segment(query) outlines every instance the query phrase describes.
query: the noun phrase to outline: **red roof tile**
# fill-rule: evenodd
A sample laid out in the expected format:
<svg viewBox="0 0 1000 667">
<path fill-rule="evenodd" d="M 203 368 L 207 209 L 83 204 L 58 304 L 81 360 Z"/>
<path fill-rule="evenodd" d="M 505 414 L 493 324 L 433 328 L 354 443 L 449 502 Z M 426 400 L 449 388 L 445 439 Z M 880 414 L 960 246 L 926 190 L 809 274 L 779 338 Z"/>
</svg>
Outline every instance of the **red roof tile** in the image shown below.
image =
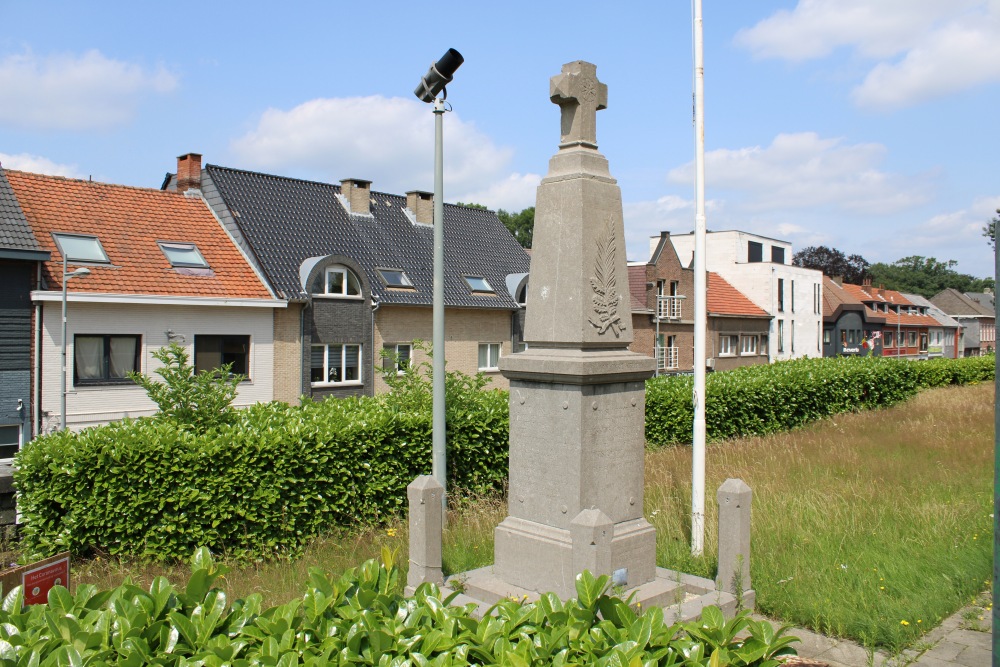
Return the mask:
<svg viewBox="0 0 1000 667">
<path fill-rule="evenodd" d="M 117 294 L 229 298 L 273 298 L 203 201 L 172 192 L 107 184 L 6 170 L 9 182 L 42 249 L 51 252 L 51 261 L 44 263 L 43 274 L 49 290 L 61 289 L 62 256 L 52 236 L 53 232 L 93 235 L 99 237 L 111 265 L 89 264 L 90 276 L 72 281 L 70 291 Z M 195 244 L 211 269 L 210 275 L 190 275 L 191 271 L 174 269 L 156 241 L 169 241 Z"/>
<path fill-rule="evenodd" d="M 771 317 L 765 311 L 756 305 L 718 274 L 709 271 L 708 282 L 707 307 L 709 314 L 720 315 L 729 315 L 759 317 Z"/>
<path fill-rule="evenodd" d="M 886 326 L 906 325 L 911 326 L 936 327 L 941 325 L 931 315 L 919 314 L 897 313 L 890 309 L 887 313 L 883 310 L 875 311 L 872 306 L 878 304 L 889 304 L 903 306 L 916 306 L 912 302 L 905 298 L 900 292 L 871 286 L 861 286 L 844 283 L 842 288 L 853 297 L 866 304 L 866 315 L 884 318 Z"/>
</svg>

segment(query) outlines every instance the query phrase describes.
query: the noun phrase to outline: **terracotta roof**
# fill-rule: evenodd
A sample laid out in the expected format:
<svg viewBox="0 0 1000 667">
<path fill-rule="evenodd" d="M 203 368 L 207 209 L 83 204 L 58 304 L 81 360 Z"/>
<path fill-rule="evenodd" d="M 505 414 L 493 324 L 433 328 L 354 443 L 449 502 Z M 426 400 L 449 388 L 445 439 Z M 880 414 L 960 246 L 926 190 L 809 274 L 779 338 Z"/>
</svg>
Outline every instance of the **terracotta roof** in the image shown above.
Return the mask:
<svg viewBox="0 0 1000 667">
<path fill-rule="evenodd" d="M 866 316 L 884 318 L 886 326 L 904 325 L 909 326 L 936 327 L 940 325 L 934 317 L 924 314 L 897 313 L 891 310 L 887 312 L 881 310 L 875 311 L 873 306 L 881 304 L 889 304 L 903 306 L 919 306 L 906 298 L 901 292 L 870 286 L 861 286 L 844 283 L 843 288 L 854 297 L 866 304 Z"/>
<path fill-rule="evenodd" d="M 770 315 L 756 305 L 718 274 L 713 272 L 708 272 L 708 281 L 707 308 L 709 315 L 729 315 L 755 317 L 770 317 Z"/>
<path fill-rule="evenodd" d="M 61 289 L 62 256 L 52 236 L 53 231 L 98 236 L 111 264 L 87 264 L 91 275 L 72 281 L 69 291 L 119 294 L 229 298 L 273 298 L 255 274 L 202 200 L 171 192 L 114 185 L 7 170 L 7 177 L 41 248 L 51 253 L 51 260 L 44 264 L 43 274 L 49 290 Z M 209 270 L 173 268 L 156 241 L 166 241 L 195 244 L 209 266 Z"/>
<path fill-rule="evenodd" d="M 862 306 L 863 302 L 849 288 L 854 286 L 848 285 L 841 285 L 830 278 L 824 275 L 823 290 L 823 313 L 824 317 L 832 317 L 839 306 L 849 305 Z"/>
<path fill-rule="evenodd" d="M 646 264 L 636 264 L 627 266 L 628 271 L 630 295 L 631 299 L 631 308 L 633 312 L 651 312 L 646 302 Z"/>
<path fill-rule="evenodd" d="M 29 226 L 6 177 L 4 169 L 0 166 L 0 251 L 8 251 L 4 254 L 16 257 L 21 256 L 32 259 L 48 259 L 40 247 Z"/>
</svg>

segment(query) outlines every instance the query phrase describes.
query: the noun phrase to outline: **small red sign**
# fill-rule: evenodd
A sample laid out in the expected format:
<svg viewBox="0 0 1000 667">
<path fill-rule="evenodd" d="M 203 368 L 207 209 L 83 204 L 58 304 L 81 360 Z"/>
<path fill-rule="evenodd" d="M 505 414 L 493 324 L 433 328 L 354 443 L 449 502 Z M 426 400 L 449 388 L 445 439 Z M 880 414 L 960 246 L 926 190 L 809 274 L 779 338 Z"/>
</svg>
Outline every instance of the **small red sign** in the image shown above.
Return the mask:
<svg viewBox="0 0 1000 667">
<path fill-rule="evenodd" d="M 54 585 L 69 587 L 70 558 L 66 557 L 22 573 L 22 589 L 24 597 L 24 604 L 27 605 L 47 603 L 48 592 Z"/>
</svg>

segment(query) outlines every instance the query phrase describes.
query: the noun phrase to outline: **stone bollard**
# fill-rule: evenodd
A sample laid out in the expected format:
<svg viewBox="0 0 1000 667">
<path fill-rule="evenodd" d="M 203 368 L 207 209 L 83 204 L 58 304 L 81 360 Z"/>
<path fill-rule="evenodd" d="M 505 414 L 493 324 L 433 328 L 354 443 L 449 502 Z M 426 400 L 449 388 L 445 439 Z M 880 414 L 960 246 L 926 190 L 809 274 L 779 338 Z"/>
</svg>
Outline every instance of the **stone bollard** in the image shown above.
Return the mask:
<svg viewBox="0 0 1000 667">
<path fill-rule="evenodd" d="M 717 495 L 719 506 L 718 573 L 718 589 L 737 595 L 751 589 L 750 570 L 750 532 L 752 491 L 749 486 L 740 479 L 727 479 L 719 488 Z"/>
<path fill-rule="evenodd" d="M 409 507 L 409 568 L 407 578 L 407 588 L 415 588 L 425 582 L 431 582 L 440 586 L 444 583 L 442 570 L 443 486 L 431 475 L 424 475 L 416 478 L 407 488 Z"/>
</svg>

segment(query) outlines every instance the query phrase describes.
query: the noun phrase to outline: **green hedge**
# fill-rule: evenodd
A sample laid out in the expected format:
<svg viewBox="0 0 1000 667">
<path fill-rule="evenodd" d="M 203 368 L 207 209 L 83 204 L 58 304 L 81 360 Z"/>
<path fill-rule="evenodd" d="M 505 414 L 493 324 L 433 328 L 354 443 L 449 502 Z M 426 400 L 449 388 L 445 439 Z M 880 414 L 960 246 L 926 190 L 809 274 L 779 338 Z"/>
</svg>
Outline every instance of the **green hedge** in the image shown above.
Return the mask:
<svg viewBox="0 0 1000 667">
<path fill-rule="evenodd" d="M 405 487 L 417 476 L 431 471 L 431 415 L 429 393 L 422 384 L 389 396 L 308 402 L 297 408 L 274 402 L 238 411 L 232 421 L 200 433 L 163 418 L 128 420 L 76 433 L 62 432 L 35 439 L 18 456 L 15 477 L 24 523 L 22 549 L 31 555 L 50 555 L 66 548 L 78 556 L 96 549 L 113 554 L 164 560 L 180 560 L 201 544 L 236 558 L 296 556 L 311 538 L 336 525 L 378 522 L 405 511 Z M 915 362 L 881 358 L 800 360 L 713 374 L 707 378 L 707 435 L 712 440 L 786 430 L 831 414 L 892 405 L 926 387 L 982 381 L 993 377 L 993 357 Z M 507 474 L 509 418 L 506 391 L 481 391 L 481 382 L 457 377 L 449 379 L 448 443 L 449 485 L 479 494 L 502 488 Z M 656 378 L 647 383 L 646 434 L 651 445 L 691 442 L 691 377 Z"/>
<path fill-rule="evenodd" d="M 79 585 L 74 595 L 59 585 L 49 592 L 47 603 L 24 608 L 20 586 L 9 592 L 0 608 L 0 667 L 23 665 L 77 665 L 247 667 L 255 665 L 282 667 L 338 665 L 456 667 L 475 665 L 518 667 L 643 665 L 777 667 L 779 657 L 797 654 L 786 626 L 776 630 L 766 621 L 752 621 L 745 610 L 727 623 L 716 606 L 706 608 L 700 621 L 673 625 L 665 623 L 663 608 L 653 607 L 639 614 L 618 598 L 606 595 L 610 578 L 581 574 L 577 579 L 578 598 L 564 602 L 547 593 L 535 604 L 504 599 L 480 620 L 470 607 L 453 606 L 433 584 L 422 584 L 411 599 L 398 595 L 398 571 L 385 553 L 382 564 L 371 560 L 337 578 L 313 568 L 303 597 L 263 610 L 259 593 L 231 603 L 214 583 L 226 570 L 215 565 L 206 549 L 197 551 L 191 578 L 183 590 L 159 576 L 146 591 L 130 583 L 102 592 L 92 585 Z"/>
<path fill-rule="evenodd" d="M 24 519 L 23 548 L 30 553 L 49 554 L 65 548 L 79 555 L 96 548 L 115 554 L 174 560 L 184 558 L 201 544 L 238 558 L 293 556 L 314 536 L 335 525 L 380 521 L 400 513 L 406 504 L 406 487 L 417 475 L 431 472 L 431 410 L 404 410 L 390 401 L 368 398 L 307 402 L 299 408 L 277 403 L 259 405 L 239 411 L 235 421 L 198 436 L 169 420 L 153 418 L 127 420 L 75 434 L 63 431 L 37 439 L 18 454 L 16 478 L 20 510 Z M 506 477 L 508 424 L 507 394 L 499 391 L 469 391 L 449 409 L 449 479 L 454 486 L 480 494 L 501 488 Z"/>
<path fill-rule="evenodd" d="M 901 360 L 887 357 L 857 357 L 805 359 L 746 367 L 732 371 L 709 374 L 706 379 L 706 438 L 713 441 L 739 436 L 758 435 L 788 430 L 833 414 L 891 406 L 912 396 L 920 389 L 955 384 L 967 384 L 993 379 L 995 358 L 991 355 L 953 360 L 940 358 L 926 361 Z M 649 444 L 658 446 L 691 442 L 693 414 L 692 396 L 693 380 L 690 375 L 655 378 L 647 383 L 646 404 L 646 437 Z"/>
</svg>

